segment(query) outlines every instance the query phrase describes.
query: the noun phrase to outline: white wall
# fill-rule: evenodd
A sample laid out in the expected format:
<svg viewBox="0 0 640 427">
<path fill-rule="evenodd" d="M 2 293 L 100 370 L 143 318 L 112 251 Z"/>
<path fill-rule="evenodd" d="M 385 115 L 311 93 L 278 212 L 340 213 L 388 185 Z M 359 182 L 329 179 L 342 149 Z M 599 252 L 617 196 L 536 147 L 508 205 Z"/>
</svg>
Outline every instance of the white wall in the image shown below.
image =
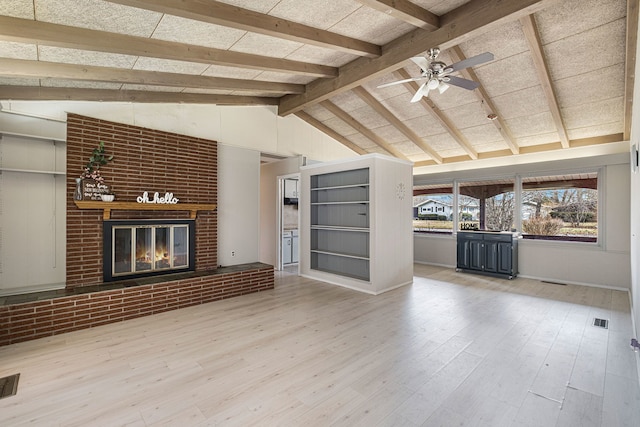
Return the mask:
<svg viewBox="0 0 640 427">
<path fill-rule="evenodd" d="M 259 245 L 259 211 L 256 207 L 260 198 L 259 188 L 260 178 L 260 155 L 257 151 L 219 144 L 218 152 L 218 264 L 224 266 L 253 262 L 258 261 Z"/>
<path fill-rule="evenodd" d="M 285 156 L 303 155 L 321 161 L 333 160 L 356 155 L 351 150 L 295 116 L 278 117 L 276 106 L 225 106 L 190 104 L 149 104 L 54 101 L 1 101 L 2 110 L 34 115 L 65 121 L 67 112 L 74 113 L 111 121 L 214 140 L 226 145 L 248 148 L 263 152 Z M 0 115 L 11 116 L 10 122 L 25 121 L 14 115 L 0 113 Z M 32 130 L 27 128 L 23 133 L 41 132 L 38 128 Z M 0 119 L 0 131 L 8 119 Z M 57 136 L 65 139 L 65 134 L 58 132 Z"/>
<path fill-rule="evenodd" d="M 640 169 L 631 174 L 630 185 L 631 218 L 630 230 L 631 238 L 630 246 L 631 284 L 630 292 L 632 308 L 632 316 L 635 328 L 634 335 L 637 338 L 640 332 Z M 640 82 L 636 81 L 634 87 L 633 99 L 637 102 L 633 104 L 630 145 L 635 144 L 637 148 L 640 144 L 640 108 L 635 107 L 636 103 L 640 100 Z M 640 72 L 640 42 L 637 47 L 635 68 L 637 73 Z M 637 353 L 638 357 L 636 357 L 639 377 L 640 377 L 640 354 Z"/>
<path fill-rule="evenodd" d="M 424 183 L 460 179 L 480 179 L 498 176 L 533 173 L 544 173 L 557 174 L 567 171 L 601 167 L 600 184 L 604 186 L 601 195 L 600 240 L 598 244 L 571 242 L 519 240 L 519 270 L 521 276 L 559 282 L 629 289 L 631 277 L 629 243 L 630 206 L 629 199 L 629 176 L 628 153 L 622 153 L 550 162 L 532 163 L 472 170 L 426 174 L 414 178 L 414 182 Z M 414 238 L 414 255 L 417 262 L 456 267 L 456 251 L 455 236 L 438 236 L 415 233 Z M 619 146 L 626 146 L 625 142 Z"/>
</svg>

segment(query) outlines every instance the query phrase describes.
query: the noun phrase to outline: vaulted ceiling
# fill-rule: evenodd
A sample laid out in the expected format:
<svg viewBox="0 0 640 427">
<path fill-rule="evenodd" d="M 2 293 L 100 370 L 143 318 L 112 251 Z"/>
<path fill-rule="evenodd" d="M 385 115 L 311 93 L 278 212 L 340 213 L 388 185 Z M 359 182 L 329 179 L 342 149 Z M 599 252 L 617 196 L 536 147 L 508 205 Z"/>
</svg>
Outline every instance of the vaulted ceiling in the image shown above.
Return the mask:
<svg viewBox="0 0 640 427">
<path fill-rule="evenodd" d="M 224 105 L 277 105 L 280 116 L 294 114 L 358 153 L 382 153 L 413 161 L 416 167 L 621 141 L 629 139 L 639 0 L 224 0 L 3 0 L 0 4 L 0 100 L 75 100 L 202 103 Z M 449 64 L 489 51 L 495 59 L 452 74 L 481 84 L 475 91 L 453 86 L 441 95 L 436 89 L 417 103 L 410 102 L 421 81 L 378 88 L 383 83 L 420 76 L 420 70 L 409 58 L 423 55 L 436 46 L 442 51 L 438 59 Z"/>
</svg>

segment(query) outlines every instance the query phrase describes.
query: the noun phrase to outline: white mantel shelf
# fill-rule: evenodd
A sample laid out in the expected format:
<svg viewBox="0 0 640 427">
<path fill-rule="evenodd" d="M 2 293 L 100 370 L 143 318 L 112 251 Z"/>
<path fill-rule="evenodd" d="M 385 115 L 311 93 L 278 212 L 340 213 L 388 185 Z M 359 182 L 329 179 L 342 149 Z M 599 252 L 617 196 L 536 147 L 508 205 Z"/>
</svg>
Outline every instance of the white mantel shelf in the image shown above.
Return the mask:
<svg viewBox="0 0 640 427">
<path fill-rule="evenodd" d="M 75 205 L 80 209 L 99 209 L 103 210 L 103 220 L 109 220 L 111 215 L 112 210 L 150 211 L 190 211 L 190 218 L 195 219 L 198 211 L 213 211 L 217 208 L 216 204 L 185 203 L 173 204 L 157 204 L 130 202 L 124 202 L 82 201 L 74 200 Z"/>
</svg>

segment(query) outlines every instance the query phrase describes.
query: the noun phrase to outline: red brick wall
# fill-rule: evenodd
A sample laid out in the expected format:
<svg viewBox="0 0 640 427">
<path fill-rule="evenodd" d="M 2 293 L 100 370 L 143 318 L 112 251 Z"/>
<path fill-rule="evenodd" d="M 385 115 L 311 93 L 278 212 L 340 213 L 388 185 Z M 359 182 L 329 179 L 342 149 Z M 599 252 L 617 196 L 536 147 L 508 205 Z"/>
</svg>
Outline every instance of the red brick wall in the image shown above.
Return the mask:
<svg viewBox="0 0 640 427">
<path fill-rule="evenodd" d="M 170 192 L 183 203 L 217 203 L 217 143 L 213 141 L 106 121 L 68 113 L 67 122 L 67 288 L 97 284 L 103 282 L 102 259 L 102 211 L 78 209 L 73 202 L 73 192 L 75 188 L 75 178 L 79 177 L 93 149 L 103 140 L 106 153 L 114 156 L 114 160 L 100 170 L 107 184 L 112 187 L 118 201 L 134 201 L 144 191 L 165 193 Z M 217 213 L 200 211 L 196 221 L 196 272 L 217 268 Z M 112 219 L 169 218 L 188 218 L 188 212 L 157 212 L 113 211 Z"/>
<path fill-rule="evenodd" d="M 0 306 L 0 346 L 59 334 L 139 317 L 269 289 L 274 288 L 274 275 L 272 266 L 264 265 L 249 270 L 207 275 L 169 282 L 69 296 L 48 300 L 5 306 Z"/>
</svg>

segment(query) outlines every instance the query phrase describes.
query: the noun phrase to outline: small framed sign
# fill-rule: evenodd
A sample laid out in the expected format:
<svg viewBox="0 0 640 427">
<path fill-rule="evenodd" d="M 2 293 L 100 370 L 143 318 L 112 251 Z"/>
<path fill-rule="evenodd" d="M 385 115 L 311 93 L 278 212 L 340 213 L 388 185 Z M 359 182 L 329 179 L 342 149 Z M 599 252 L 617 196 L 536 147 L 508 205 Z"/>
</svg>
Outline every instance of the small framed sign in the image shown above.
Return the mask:
<svg viewBox="0 0 640 427">
<path fill-rule="evenodd" d="M 101 195 L 106 194 L 110 194 L 110 189 L 108 185 L 101 183 L 91 179 L 82 179 L 82 190 L 83 200 L 100 201 L 102 200 Z"/>
</svg>

